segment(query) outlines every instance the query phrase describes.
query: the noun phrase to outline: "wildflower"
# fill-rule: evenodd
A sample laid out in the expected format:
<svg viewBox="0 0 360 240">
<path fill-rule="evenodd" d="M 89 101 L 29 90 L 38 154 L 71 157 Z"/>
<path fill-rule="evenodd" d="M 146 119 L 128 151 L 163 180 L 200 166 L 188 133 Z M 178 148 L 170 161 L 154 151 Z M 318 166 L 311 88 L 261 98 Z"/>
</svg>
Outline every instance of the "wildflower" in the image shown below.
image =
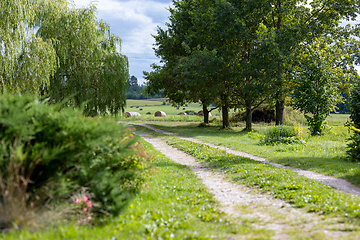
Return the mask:
<svg viewBox="0 0 360 240">
<path fill-rule="evenodd" d="M 81 203 L 81 199 L 76 199 L 75 203 Z"/>
<path fill-rule="evenodd" d="M 351 129 L 357 132 L 360 132 L 360 129 L 355 128 L 357 127 L 352 126 Z"/>
<path fill-rule="evenodd" d="M 85 208 L 84 207 L 83 212 L 87 212 L 87 208 Z"/>
<path fill-rule="evenodd" d="M 86 196 L 84 196 L 84 202 L 87 202 L 88 201 L 88 197 Z"/>
</svg>

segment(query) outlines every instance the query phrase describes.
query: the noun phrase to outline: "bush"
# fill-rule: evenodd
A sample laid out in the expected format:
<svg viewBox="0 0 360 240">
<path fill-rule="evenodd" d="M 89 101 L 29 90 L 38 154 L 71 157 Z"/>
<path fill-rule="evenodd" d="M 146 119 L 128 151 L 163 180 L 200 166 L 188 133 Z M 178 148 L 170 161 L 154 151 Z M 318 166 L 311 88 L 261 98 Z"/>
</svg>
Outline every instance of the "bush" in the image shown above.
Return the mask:
<svg viewBox="0 0 360 240">
<path fill-rule="evenodd" d="M 358 129 L 354 127 L 350 128 L 353 130 L 353 135 L 348 139 L 351 141 L 348 145 L 347 143 L 347 152 L 346 152 L 348 156 L 351 161 L 356 161 L 356 162 L 360 161 L 360 129 Z"/>
<path fill-rule="evenodd" d="M 81 110 L 75 110 L 67 108 L 60 111 L 60 105 L 48 106 L 44 100 L 39 100 L 32 96 L 15 96 L 3 93 L 0 97 L 0 137 L 1 141 L 0 154 L 0 215 L 9 214 L 9 205 L 14 199 L 18 200 L 21 192 L 22 208 L 41 206 L 44 200 L 51 196 L 59 201 L 67 200 L 72 192 L 84 187 L 94 195 L 94 211 L 112 214 L 118 214 L 132 197 L 138 192 L 143 180 L 141 172 L 145 167 L 141 151 L 136 146 L 137 140 L 128 129 L 110 120 L 86 118 L 81 115 Z M 15 216 L 8 219 L 1 219 L 4 228 L 10 221 L 18 221 Z M 8 194 L 11 188 L 13 196 Z"/>
<path fill-rule="evenodd" d="M 360 82 L 358 82 L 354 87 L 352 90 L 350 99 L 349 103 L 350 107 L 350 114 L 351 112 L 350 119 L 352 124 L 355 128 L 359 129 L 360 127 Z"/>
<path fill-rule="evenodd" d="M 360 107 L 360 83 L 357 83 L 355 87 L 353 88 L 350 99 L 350 113 L 351 111 L 350 120 L 351 122 L 348 124 L 353 133 L 353 135 L 349 138 L 350 142 L 347 146 L 347 154 L 350 160 L 353 161 L 360 161 Z"/>
<path fill-rule="evenodd" d="M 277 126 L 269 127 L 265 133 L 265 137 L 262 143 L 268 145 L 272 145 L 281 143 L 284 144 L 301 143 L 305 143 L 305 141 L 301 139 L 301 135 L 302 129 L 300 126 L 291 126 L 279 125 L 281 126 Z"/>
</svg>

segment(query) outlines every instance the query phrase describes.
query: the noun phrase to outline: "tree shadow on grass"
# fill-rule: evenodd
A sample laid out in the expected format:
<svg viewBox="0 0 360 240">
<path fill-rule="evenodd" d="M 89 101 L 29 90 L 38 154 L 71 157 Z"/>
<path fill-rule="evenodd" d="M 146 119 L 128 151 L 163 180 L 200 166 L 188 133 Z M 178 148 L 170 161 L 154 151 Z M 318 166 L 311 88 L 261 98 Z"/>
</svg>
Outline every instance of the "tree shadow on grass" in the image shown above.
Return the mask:
<svg viewBox="0 0 360 240">
<path fill-rule="evenodd" d="M 210 125 L 206 127 L 198 127 L 198 124 L 190 124 L 178 126 L 169 126 L 154 124 L 147 124 L 156 128 L 161 129 L 165 131 L 171 132 L 178 133 L 182 136 L 189 137 L 197 137 L 204 136 L 202 137 L 211 136 L 217 136 L 222 137 L 220 136 L 228 137 L 239 136 L 248 134 L 248 132 L 244 131 L 238 131 L 225 129 L 221 129 L 221 126 L 211 125 Z"/>
<path fill-rule="evenodd" d="M 185 165 L 181 165 L 181 164 L 175 162 L 171 162 L 159 161 L 160 162 L 155 162 L 151 164 L 155 167 L 175 167 L 179 169 L 188 169 L 189 167 Z"/>
<path fill-rule="evenodd" d="M 325 158 L 323 157 L 314 157 L 300 156 L 302 157 L 294 156 L 289 156 L 277 159 L 276 163 L 287 166 L 304 170 L 308 170 L 322 174 L 336 177 L 342 174 L 342 178 L 353 184 L 360 187 L 360 164 L 354 162 L 350 162 L 340 157 Z"/>
</svg>

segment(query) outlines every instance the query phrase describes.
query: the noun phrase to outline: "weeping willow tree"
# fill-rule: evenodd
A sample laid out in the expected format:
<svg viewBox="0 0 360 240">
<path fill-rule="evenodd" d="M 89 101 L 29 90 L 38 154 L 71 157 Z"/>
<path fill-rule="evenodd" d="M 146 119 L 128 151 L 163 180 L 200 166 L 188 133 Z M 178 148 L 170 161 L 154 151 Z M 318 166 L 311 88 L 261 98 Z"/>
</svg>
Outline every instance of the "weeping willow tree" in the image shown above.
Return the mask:
<svg viewBox="0 0 360 240">
<path fill-rule="evenodd" d="M 85 115 L 94 115 L 108 111 L 114 115 L 124 108 L 126 101 L 126 95 L 128 72 L 128 60 L 126 56 L 117 52 L 121 45 L 121 39 L 117 36 L 111 33 L 109 25 L 102 21 L 97 21 L 96 16 L 96 8 L 93 4 L 86 8 L 77 9 L 69 4 L 65 7 L 49 0 L 43 2 L 38 14 L 40 16 L 39 27 L 37 35 L 46 41 L 53 38 L 53 45 L 58 58 L 58 68 L 54 75 L 50 77 L 50 82 L 46 89 L 52 100 L 57 102 L 66 100 L 69 105 L 81 106 L 84 102 Z"/>
<path fill-rule="evenodd" d="M 0 89 L 0 94 L 6 89 L 11 92 L 19 94 L 30 93 L 39 93 L 43 87 L 49 83 L 49 77 L 56 71 L 56 56 L 51 39 L 45 40 L 36 36 L 34 27 L 36 16 L 35 10 L 39 2 L 36 0 L 8 0 L 4 1 L 0 1 Z"/>
<path fill-rule="evenodd" d="M 76 8 L 69 0 L 8 0 L 0 2 L 0 89 L 2 93 L 5 89 L 15 94 L 33 93 L 42 95 L 47 94 L 54 103 L 62 101 L 71 106 L 80 106 L 84 104 L 85 115 L 94 115 L 107 112 L 115 114 L 124 108 L 126 101 L 126 96 L 128 72 L 128 58 L 119 52 L 121 45 L 121 38 L 111 33 L 109 25 L 102 21 L 98 21 L 96 17 L 96 8 L 93 4 L 86 8 Z"/>
</svg>

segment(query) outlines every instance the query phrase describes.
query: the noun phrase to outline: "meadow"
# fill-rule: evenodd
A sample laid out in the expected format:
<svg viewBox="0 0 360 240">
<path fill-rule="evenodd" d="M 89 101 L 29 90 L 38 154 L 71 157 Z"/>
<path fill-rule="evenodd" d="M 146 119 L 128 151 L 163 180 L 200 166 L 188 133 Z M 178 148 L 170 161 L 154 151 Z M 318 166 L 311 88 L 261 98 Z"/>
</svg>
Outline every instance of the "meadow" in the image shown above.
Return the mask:
<svg viewBox="0 0 360 240">
<path fill-rule="evenodd" d="M 142 139 L 140 145 L 145 155 L 147 170 L 143 173 L 144 182 L 139 193 L 127 203 L 126 207 L 118 215 L 97 217 L 86 223 L 79 221 L 79 215 L 74 215 L 71 219 L 62 217 L 67 209 L 43 209 L 21 229 L 12 228 L 1 233 L 0 239 L 210 239 L 272 239 L 275 231 L 254 227 L 255 220 L 234 219 L 219 211 L 219 204 L 202 184 L 191 172 L 189 168 L 172 162 Z M 286 120 L 299 128 L 301 136 L 306 144 L 282 144 L 266 145 L 262 143 L 267 130 L 274 124 L 255 123 L 253 132 L 243 132 L 244 123 L 231 123 L 231 129 L 221 130 L 221 119 L 217 116 L 213 116 L 209 125 L 202 125 L 202 117 L 194 116 L 176 116 L 179 111 L 161 99 L 155 101 L 147 100 L 130 100 L 125 111 L 133 111 L 142 108 L 144 112 L 159 110 L 167 113 L 166 117 L 143 116 L 139 118 L 126 118 L 122 116 L 109 117 L 123 124 L 140 123 L 151 125 L 157 128 L 176 133 L 182 136 L 194 138 L 217 145 L 247 152 L 284 165 L 305 169 L 345 179 L 360 187 L 360 171 L 359 164 L 347 160 L 345 155 L 347 139 L 350 133 L 344 125 L 349 115 L 331 115 L 328 120 L 330 126 L 323 136 L 310 136 L 300 115 Z M 286 233 L 289 239 L 327 239 L 325 235 L 318 233 L 325 229 L 332 231 L 338 231 L 346 233 L 345 239 L 357 239 L 360 234 L 360 198 L 336 191 L 318 182 L 301 177 L 288 170 L 279 170 L 267 164 L 261 164 L 246 158 L 237 157 L 208 147 L 151 131 L 140 126 L 135 126 L 137 133 L 146 132 L 163 139 L 173 146 L 192 155 L 214 171 L 222 171 L 231 181 L 244 185 L 262 193 L 266 193 L 290 203 L 296 207 L 322 216 L 323 221 L 314 225 L 311 231 L 305 234 L 296 229 L 296 223 L 288 223 L 292 230 Z M 202 109 L 199 104 L 190 104 L 184 108 L 196 112 Z M 239 211 L 250 211 L 244 205 Z M 52 219 L 48 223 L 43 219 Z"/>
<path fill-rule="evenodd" d="M 256 123 L 253 124 L 254 131 L 249 133 L 244 131 L 245 122 L 231 123 L 231 130 L 222 130 L 219 116 L 214 116 L 210 118 L 211 123 L 205 127 L 199 127 L 202 121 L 202 117 L 190 116 L 174 116 L 172 115 L 162 118 L 150 116 L 138 118 L 119 118 L 120 121 L 127 122 L 137 122 L 146 123 L 163 130 L 176 133 L 185 137 L 191 137 L 220 146 L 225 146 L 231 149 L 242 151 L 261 157 L 268 159 L 270 161 L 293 167 L 314 171 L 320 173 L 345 179 L 360 187 L 360 171 L 359 164 L 355 162 L 351 162 L 346 159 L 346 154 L 347 140 L 351 134 L 345 124 L 350 116 L 346 114 L 332 114 L 328 119 L 328 128 L 322 136 L 311 136 L 301 115 L 291 117 L 286 123 L 290 125 L 297 125 L 300 129 L 300 133 L 306 144 L 277 144 L 272 146 L 261 144 L 267 129 L 274 124 Z M 159 106 L 159 110 L 164 111 L 165 109 Z"/>
</svg>

